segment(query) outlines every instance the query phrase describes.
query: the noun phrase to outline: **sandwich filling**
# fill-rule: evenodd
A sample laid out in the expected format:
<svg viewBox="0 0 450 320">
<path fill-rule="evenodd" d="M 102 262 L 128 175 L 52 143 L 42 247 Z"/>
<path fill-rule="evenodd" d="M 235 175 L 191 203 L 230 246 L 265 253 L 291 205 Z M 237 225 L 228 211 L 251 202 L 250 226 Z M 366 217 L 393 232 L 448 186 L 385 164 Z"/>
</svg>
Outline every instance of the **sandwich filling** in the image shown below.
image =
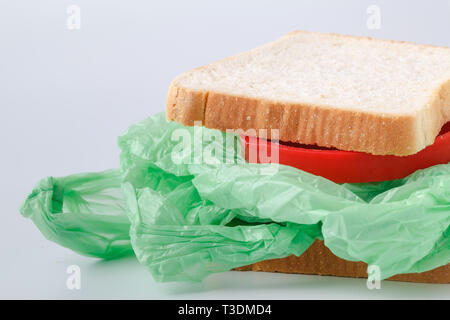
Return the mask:
<svg viewBox="0 0 450 320">
<path fill-rule="evenodd" d="M 337 149 L 291 143 L 273 142 L 259 138 L 246 136 L 242 136 L 242 143 L 246 160 L 251 162 L 262 163 L 270 162 L 272 157 L 258 155 L 267 153 L 271 154 L 272 149 L 278 153 L 276 159 L 281 164 L 288 165 L 307 172 L 324 177 L 337 183 L 360 183 L 402 179 L 418 170 L 441 164 L 450 163 L 450 121 L 443 128 L 433 144 L 413 155 L 400 157 L 390 155 L 382 156 L 359 152 L 343 151 Z M 252 154 L 257 156 L 250 160 Z"/>
</svg>

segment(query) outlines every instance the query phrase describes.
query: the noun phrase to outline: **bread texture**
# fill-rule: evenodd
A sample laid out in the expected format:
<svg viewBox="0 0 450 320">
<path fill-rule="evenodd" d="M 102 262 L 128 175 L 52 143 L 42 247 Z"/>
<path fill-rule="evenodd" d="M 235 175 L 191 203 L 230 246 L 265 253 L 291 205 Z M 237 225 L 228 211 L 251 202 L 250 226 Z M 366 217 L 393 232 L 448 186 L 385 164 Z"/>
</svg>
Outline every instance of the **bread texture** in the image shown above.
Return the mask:
<svg viewBox="0 0 450 320">
<path fill-rule="evenodd" d="M 320 275 L 359 278 L 367 278 L 367 264 L 360 262 L 355 262 L 344 260 L 336 256 L 324 245 L 323 241 L 318 240 L 299 257 L 291 256 L 281 259 L 276 259 L 263 261 L 247 266 L 234 269 L 240 271 L 257 271 Z M 387 279 L 397 281 L 428 283 L 450 283 L 450 264 L 426 272 L 418 273 L 400 274 Z"/>
<path fill-rule="evenodd" d="M 364 152 L 379 155 L 389 155 L 404 156 L 414 154 L 433 143 L 442 126 L 450 120 L 450 48 L 342 35 L 298 31 L 290 33 L 278 40 L 247 52 L 236 55 L 184 73 L 173 80 L 169 90 L 166 109 L 168 119 L 189 126 L 200 120 L 204 126 L 225 131 L 229 129 L 255 130 L 260 137 L 260 129 L 270 129 L 279 129 L 279 139 L 283 141 L 337 148 L 343 150 Z"/>
</svg>

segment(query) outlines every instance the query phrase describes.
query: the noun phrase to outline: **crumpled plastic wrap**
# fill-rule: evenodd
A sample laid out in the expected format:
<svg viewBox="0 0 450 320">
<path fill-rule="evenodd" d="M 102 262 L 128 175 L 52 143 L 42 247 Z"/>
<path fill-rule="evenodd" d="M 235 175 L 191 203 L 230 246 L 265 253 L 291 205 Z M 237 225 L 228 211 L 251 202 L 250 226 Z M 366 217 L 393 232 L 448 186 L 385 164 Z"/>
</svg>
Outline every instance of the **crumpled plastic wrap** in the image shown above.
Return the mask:
<svg viewBox="0 0 450 320">
<path fill-rule="evenodd" d="M 30 217 L 47 238 L 82 254 L 104 258 L 115 258 L 134 252 L 140 262 L 150 270 L 157 281 L 200 281 L 207 275 L 264 260 L 302 254 L 317 239 L 321 239 L 334 254 L 346 260 L 361 261 L 380 267 L 382 280 L 396 274 L 426 271 L 450 263 L 450 164 L 436 166 L 417 172 L 402 180 L 363 184 L 338 184 L 291 167 L 280 165 L 246 163 L 241 153 L 239 139 L 234 135 L 199 127 L 186 127 L 166 120 L 164 114 L 159 114 L 132 126 L 119 140 L 121 151 L 121 169 L 99 173 L 78 175 L 62 178 L 48 178 L 41 181 L 23 204 L 21 211 L 24 215 Z"/>
<path fill-rule="evenodd" d="M 119 170 L 110 170 L 99 173 L 78 174 L 61 178 L 55 178 L 51 177 L 43 179 L 38 183 L 24 202 L 20 210 L 25 217 L 31 218 L 44 236 L 50 240 L 84 255 L 111 259 L 133 254 L 129 233 L 130 223 L 126 213 L 125 204 L 120 187 L 121 183 L 121 175 Z"/>
</svg>

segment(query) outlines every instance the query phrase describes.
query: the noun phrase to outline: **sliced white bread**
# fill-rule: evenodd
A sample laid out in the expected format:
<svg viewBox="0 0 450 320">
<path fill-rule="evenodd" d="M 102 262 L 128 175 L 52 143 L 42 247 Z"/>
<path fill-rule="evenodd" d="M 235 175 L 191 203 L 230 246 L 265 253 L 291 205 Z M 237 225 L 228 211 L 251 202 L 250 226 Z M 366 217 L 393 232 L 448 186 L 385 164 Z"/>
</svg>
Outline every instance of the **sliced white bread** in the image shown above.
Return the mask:
<svg viewBox="0 0 450 320">
<path fill-rule="evenodd" d="M 293 255 L 285 258 L 261 261 L 251 265 L 238 268 L 234 270 L 243 271 L 252 271 L 275 272 L 303 274 L 329 275 L 334 276 L 360 278 L 367 278 L 367 264 L 363 262 L 350 261 L 342 259 L 336 256 L 324 245 L 323 241 L 317 240 L 299 257 Z M 450 283 L 450 264 L 448 264 L 429 271 L 419 273 L 399 274 L 387 279 L 388 280 L 425 283 L 439 283 L 446 284 Z"/>
<path fill-rule="evenodd" d="M 187 72 L 179 76 L 172 82 L 167 99 L 167 118 L 187 125 L 193 125 L 194 121 L 201 121 L 207 127 L 221 130 L 232 129 L 279 129 L 279 140 L 369 153 L 377 155 L 391 155 L 402 156 L 414 154 L 433 143 L 442 126 L 450 120 L 450 48 L 374 39 L 370 38 L 297 31 L 288 34 L 279 40 L 249 51 Z"/>
</svg>

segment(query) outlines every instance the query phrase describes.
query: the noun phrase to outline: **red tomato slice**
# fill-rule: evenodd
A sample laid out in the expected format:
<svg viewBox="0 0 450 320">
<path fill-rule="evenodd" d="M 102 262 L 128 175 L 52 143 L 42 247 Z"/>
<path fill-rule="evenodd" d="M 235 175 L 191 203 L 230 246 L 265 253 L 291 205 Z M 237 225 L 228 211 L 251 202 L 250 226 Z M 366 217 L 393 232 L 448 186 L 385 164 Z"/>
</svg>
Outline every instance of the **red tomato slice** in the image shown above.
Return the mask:
<svg viewBox="0 0 450 320">
<path fill-rule="evenodd" d="M 405 177 L 420 169 L 440 164 L 450 163 L 450 122 L 445 125 L 433 144 L 416 154 L 404 157 L 392 156 L 378 156 L 360 152 L 345 151 L 304 145 L 296 146 L 279 144 L 279 163 L 297 168 L 310 173 L 324 177 L 337 183 L 352 183 L 373 182 L 400 179 Z M 248 162 L 250 153 L 258 156 L 250 162 L 265 163 L 270 162 L 270 153 L 274 143 L 266 140 L 253 137 L 242 136 L 242 145 L 245 151 L 245 157 Z"/>
</svg>

